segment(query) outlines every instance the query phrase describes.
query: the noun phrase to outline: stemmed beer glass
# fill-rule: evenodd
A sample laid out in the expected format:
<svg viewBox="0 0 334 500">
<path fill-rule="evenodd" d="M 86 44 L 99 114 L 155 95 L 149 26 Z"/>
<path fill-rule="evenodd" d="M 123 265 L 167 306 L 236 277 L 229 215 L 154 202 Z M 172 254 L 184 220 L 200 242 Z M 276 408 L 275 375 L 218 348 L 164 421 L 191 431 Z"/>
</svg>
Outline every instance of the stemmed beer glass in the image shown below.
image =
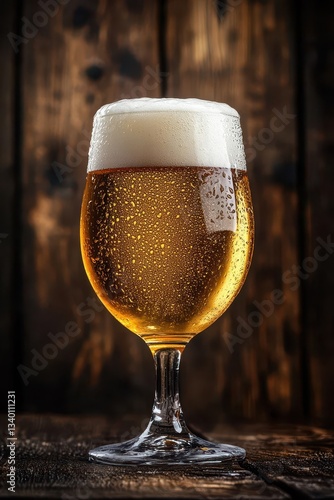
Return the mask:
<svg viewBox="0 0 334 500">
<path fill-rule="evenodd" d="M 103 106 L 95 115 L 89 155 L 88 172 L 81 213 L 81 243 L 84 266 L 95 292 L 113 316 L 145 341 L 153 354 L 156 368 L 156 391 L 151 419 L 145 431 L 138 437 L 122 443 L 102 446 L 89 452 L 89 459 L 95 462 L 117 465 L 217 464 L 233 458 L 244 458 L 245 450 L 235 446 L 213 443 L 195 436 L 187 428 L 180 405 L 178 379 L 181 353 L 192 338 L 211 324 L 226 310 L 238 293 L 246 277 L 252 256 L 254 227 L 252 205 L 238 113 L 228 105 L 195 99 L 153 99 L 143 98 L 116 102 Z"/>
</svg>

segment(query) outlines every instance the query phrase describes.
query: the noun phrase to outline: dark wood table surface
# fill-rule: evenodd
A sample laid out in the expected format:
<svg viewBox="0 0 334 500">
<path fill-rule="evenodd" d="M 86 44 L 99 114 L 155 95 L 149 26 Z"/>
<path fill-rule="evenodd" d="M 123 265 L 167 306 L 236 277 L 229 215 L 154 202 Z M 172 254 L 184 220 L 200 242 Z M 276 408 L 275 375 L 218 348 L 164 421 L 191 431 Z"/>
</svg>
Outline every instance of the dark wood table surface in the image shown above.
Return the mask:
<svg viewBox="0 0 334 500">
<path fill-rule="evenodd" d="M 247 458 L 243 462 L 207 469 L 187 470 L 114 467 L 89 463 L 86 455 L 90 448 L 120 439 L 125 440 L 140 432 L 144 424 L 143 418 L 124 418 L 118 421 L 104 417 L 84 417 L 45 415 L 22 415 L 16 418 L 16 494 L 8 492 L 6 483 L 8 470 L 7 425 L 5 415 L 1 420 L 1 474 L 0 497 L 48 498 L 71 499 L 134 498 L 185 498 L 200 499 L 204 498 L 259 499 L 334 499 L 334 458 L 333 454 L 334 432 L 326 429 L 305 426 L 287 425 L 219 425 L 207 437 L 217 441 L 236 444 L 247 449 Z"/>
</svg>

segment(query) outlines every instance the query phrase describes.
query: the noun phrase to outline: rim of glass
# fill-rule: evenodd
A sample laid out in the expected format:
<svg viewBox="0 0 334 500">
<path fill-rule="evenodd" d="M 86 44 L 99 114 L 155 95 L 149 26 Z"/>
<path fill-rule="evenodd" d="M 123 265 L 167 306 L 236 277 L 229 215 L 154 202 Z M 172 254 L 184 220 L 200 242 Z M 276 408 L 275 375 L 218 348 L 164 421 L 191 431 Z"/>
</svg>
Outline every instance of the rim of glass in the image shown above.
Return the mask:
<svg viewBox="0 0 334 500">
<path fill-rule="evenodd" d="M 95 118 L 101 118 L 118 115 L 133 114 L 151 114 L 168 113 L 172 114 L 177 113 L 190 113 L 206 115 L 219 115 L 228 116 L 233 118 L 240 119 L 240 116 L 238 112 L 228 104 L 218 102 L 192 98 L 138 98 L 133 99 L 125 99 L 106 104 L 100 107 L 95 114 Z M 174 104 L 168 108 L 167 104 L 165 108 L 159 109 L 153 107 L 160 101 L 167 103 Z M 139 104 L 138 108 L 134 107 L 134 102 Z M 177 104 L 181 104 L 181 109 L 177 109 Z M 123 105 L 122 104 L 123 102 L 124 109 L 117 109 Z M 129 102 L 129 107 L 125 104 Z"/>
</svg>

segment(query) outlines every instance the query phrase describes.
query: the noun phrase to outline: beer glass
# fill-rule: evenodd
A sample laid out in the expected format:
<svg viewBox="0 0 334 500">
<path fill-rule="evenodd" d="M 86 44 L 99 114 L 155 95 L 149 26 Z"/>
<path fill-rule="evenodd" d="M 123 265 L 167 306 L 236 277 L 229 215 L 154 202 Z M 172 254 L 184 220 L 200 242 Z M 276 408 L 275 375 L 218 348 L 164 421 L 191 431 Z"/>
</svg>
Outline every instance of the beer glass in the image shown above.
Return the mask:
<svg viewBox="0 0 334 500">
<path fill-rule="evenodd" d="M 215 464 L 245 456 L 245 451 L 240 447 L 206 441 L 190 432 L 184 420 L 179 398 L 179 367 L 181 353 L 192 338 L 213 323 L 229 306 L 239 291 L 247 275 L 253 250 L 253 214 L 239 116 L 229 105 L 195 99 L 153 99 L 143 98 L 116 102 L 103 106 L 95 115 L 89 154 L 87 181 L 83 199 L 81 217 L 81 243 L 84 266 L 91 283 L 100 300 L 115 318 L 145 341 L 154 356 L 156 372 L 156 388 L 152 416 L 147 428 L 140 436 L 122 443 L 102 446 L 89 452 L 90 461 L 116 465 L 178 465 Z"/>
</svg>

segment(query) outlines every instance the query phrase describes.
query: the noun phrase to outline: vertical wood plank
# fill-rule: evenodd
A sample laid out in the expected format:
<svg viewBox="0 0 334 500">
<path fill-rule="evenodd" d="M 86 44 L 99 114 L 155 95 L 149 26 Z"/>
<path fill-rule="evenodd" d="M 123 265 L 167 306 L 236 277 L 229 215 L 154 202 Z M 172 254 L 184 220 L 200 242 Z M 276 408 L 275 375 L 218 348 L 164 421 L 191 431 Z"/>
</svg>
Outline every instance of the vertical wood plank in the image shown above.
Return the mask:
<svg viewBox="0 0 334 500">
<path fill-rule="evenodd" d="M 269 416 L 284 417 L 301 414 L 301 394 L 299 330 L 299 290 L 293 290 L 286 277 L 291 267 L 298 263 L 297 246 L 297 196 L 295 182 L 295 152 L 296 146 L 294 102 L 294 82 L 292 60 L 293 41 L 291 37 L 290 5 L 287 0 L 224 2 L 193 0 L 170 0 L 167 5 L 167 59 L 169 75 L 167 92 L 169 96 L 196 97 L 227 102 L 240 111 L 248 160 L 256 223 L 255 251 L 251 271 L 242 291 L 228 312 L 207 332 L 196 337 L 185 352 L 183 370 L 186 381 L 183 391 L 185 406 L 193 417 L 208 419 L 218 411 L 219 415 L 264 418 Z M 268 306 L 274 289 L 284 292 L 284 304 Z M 259 313 L 259 307 L 254 301 L 258 304 L 267 301 L 268 311 Z M 248 326 L 238 330 L 243 320 Z"/>
<path fill-rule="evenodd" d="M 303 282 L 306 289 L 305 316 L 305 327 L 307 336 L 308 358 L 310 369 L 311 389 L 309 394 L 311 415 L 315 419 L 329 422 L 333 422 L 334 400 L 332 385 L 333 376 L 334 334 L 333 306 L 334 296 L 334 250 L 329 243 L 334 241 L 334 226 L 333 222 L 334 204 L 334 171 L 333 167 L 334 141 L 334 102 L 333 98 L 334 82 L 334 35 L 333 31 L 334 5 L 328 0 L 322 3 L 321 10 L 315 0 L 310 0 L 304 10 L 301 46 L 303 58 L 303 81 L 305 88 L 305 134 L 303 146 L 305 147 L 305 183 L 307 227 L 305 259 L 302 264 L 302 271 L 305 278 Z"/>
<path fill-rule="evenodd" d="M 12 302 L 13 278 L 13 243 L 15 238 L 13 213 L 14 205 L 15 168 L 14 163 L 14 119 L 15 53 L 9 42 L 7 34 L 14 31 L 15 21 L 15 1 L 2 5 L 0 20 L 0 31 L 1 35 L 0 50 L 1 69 L 0 82 L 0 112 L 2 124 L 0 139 L 1 158 L 0 163 L 1 178 L 0 189 L 0 242 L 1 274 L 0 301 L 1 360 L 0 394 L 1 398 L 0 407 L 3 411 L 7 409 L 7 399 L 6 394 L 8 390 L 13 390 L 13 373 L 11 361 L 14 357 L 14 344 L 12 340 L 12 314 L 13 306 Z"/>
<path fill-rule="evenodd" d="M 101 310 L 83 272 L 78 241 L 78 221 L 89 137 L 93 114 L 101 104 L 124 97 L 158 96 L 163 82 L 169 96 L 192 96 L 225 101 L 240 110 L 248 158 L 257 226 L 255 254 L 250 275 L 241 293 L 228 312 L 210 331 L 197 337 L 186 351 L 183 363 L 185 409 L 194 419 L 216 414 L 257 417 L 301 415 L 302 372 L 300 366 L 300 335 L 306 338 L 305 362 L 310 368 L 311 392 L 309 396 L 312 417 L 330 419 L 334 405 L 330 389 L 333 346 L 331 306 L 333 290 L 333 259 L 331 255 L 301 283 L 305 290 L 304 332 L 298 322 L 300 288 L 295 289 L 293 265 L 300 265 L 297 249 L 297 196 L 295 182 L 296 120 L 292 119 L 270 139 L 270 125 L 276 111 L 294 113 L 294 33 L 288 1 L 166 1 L 166 38 L 168 79 L 159 74 L 159 44 L 157 2 L 124 0 L 113 1 L 74 0 L 45 17 L 38 1 L 26 0 L 24 14 L 29 21 L 42 24 L 19 48 L 24 59 L 23 79 L 24 101 L 24 245 L 21 252 L 25 265 L 25 367 L 32 368 L 32 348 L 41 354 L 47 344 L 54 343 L 48 335 L 63 332 L 71 321 L 76 323 L 81 331 L 36 374 L 27 376 L 28 386 L 23 385 L 27 409 L 66 410 L 109 409 L 115 412 L 147 406 L 153 386 L 150 356 L 138 338 L 126 331 Z M 305 183 L 307 226 L 305 257 L 313 256 L 318 236 L 325 240 L 334 231 L 329 215 L 332 211 L 333 170 L 330 166 L 333 122 L 332 20 L 333 8 L 329 0 L 320 8 L 310 0 L 304 13 L 303 36 L 306 132 L 305 141 Z M 4 4 L 0 20 L 2 73 L 0 79 L 0 108 L 4 125 L 1 137 L 0 253 L 4 263 L 0 301 L 3 363 L 0 391 L 6 391 L 11 382 L 11 359 L 15 359 L 11 329 L 11 297 L 14 229 L 12 214 L 15 167 L 13 157 L 13 99 L 15 54 L 5 35 L 14 28 L 15 3 Z M 253 302 L 267 300 L 275 287 L 284 290 L 285 302 L 244 340 L 238 336 L 239 317 L 245 320 L 257 309 Z M 227 332 L 239 339 L 235 344 Z"/>
<path fill-rule="evenodd" d="M 84 273 L 79 246 L 79 214 L 85 179 L 88 147 L 93 115 L 102 104 L 125 97 L 160 96 L 160 83 L 157 47 L 157 7 L 155 1 L 107 0 L 72 0 L 52 16 L 47 16 L 47 22 L 24 47 L 23 83 L 24 87 L 24 232 L 25 244 L 22 250 L 24 258 L 25 312 L 26 337 L 25 342 L 25 366 L 36 371 L 26 378 L 26 409 L 39 409 L 43 400 L 43 410 L 62 411 L 96 411 L 106 409 L 118 413 L 137 405 L 139 409 L 150 401 L 153 364 L 147 349 L 137 337 L 127 332 L 114 321 L 97 300 Z M 34 23 L 41 8 L 38 2 L 26 1 L 25 16 Z"/>
</svg>

